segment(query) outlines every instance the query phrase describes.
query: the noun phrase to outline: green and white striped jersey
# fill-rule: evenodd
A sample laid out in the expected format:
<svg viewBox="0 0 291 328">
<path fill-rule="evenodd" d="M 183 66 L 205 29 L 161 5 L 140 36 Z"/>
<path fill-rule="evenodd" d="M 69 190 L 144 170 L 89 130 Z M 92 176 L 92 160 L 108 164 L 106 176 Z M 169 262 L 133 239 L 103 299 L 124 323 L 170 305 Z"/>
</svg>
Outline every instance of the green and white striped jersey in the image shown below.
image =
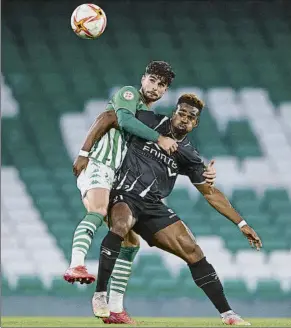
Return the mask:
<svg viewBox="0 0 291 328">
<path fill-rule="evenodd" d="M 89 153 L 89 157 L 106 165 L 110 167 L 115 171 L 120 165 L 125 155 L 127 150 L 126 143 L 126 132 L 112 128 L 108 133 L 103 136 L 101 140 L 95 143 Z M 142 110 L 148 110 L 148 108 L 144 102 L 142 96 L 137 89 L 131 86 L 125 86 L 115 93 L 108 103 L 106 110 L 115 110 L 116 112 L 120 109 L 126 109 L 130 111 L 135 115 L 137 111 Z"/>
</svg>

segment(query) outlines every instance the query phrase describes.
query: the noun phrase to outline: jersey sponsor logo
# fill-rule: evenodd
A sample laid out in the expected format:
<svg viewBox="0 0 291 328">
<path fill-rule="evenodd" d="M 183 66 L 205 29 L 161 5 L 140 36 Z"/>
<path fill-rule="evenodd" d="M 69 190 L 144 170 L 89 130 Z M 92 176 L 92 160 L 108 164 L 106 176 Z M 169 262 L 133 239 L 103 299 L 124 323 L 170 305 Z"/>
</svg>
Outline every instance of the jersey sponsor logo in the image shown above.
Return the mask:
<svg viewBox="0 0 291 328">
<path fill-rule="evenodd" d="M 111 256 L 112 252 L 111 254 L 111 251 L 103 247 L 102 246 L 101 255 L 102 253 L 106 255 Z"/>
<path fill-rule="evenodd" d="M 123 94 L 124 99 L 128 100 L 132 100 L 134 98 L 134 94 L 130 91 L 125 91 Z"/>
<path fill-rule="evenodd" d="M 173 169 L 177 169 L 177 164 L 174 160 L 163 153 L 162 152 L 159 147 L 158 145 L 155 145 L 155 143 L 151 142 L 151 146 L 152 145 L 157 146 L 156 149 L 150 146 L 150 142 L 146 142 L 148 143 L 145 145 L 144 144 L 143 151 L 144 151 L 151 154 L 153 156 L 160 160 L 165 164 Z"/>
<path fill-rule="evenodd" d="M 175 176 L 178 174 L 176 172 L 172 172 L 170 167 L 167 167 L 168 174 L 170 177 Z"/>
</svg>

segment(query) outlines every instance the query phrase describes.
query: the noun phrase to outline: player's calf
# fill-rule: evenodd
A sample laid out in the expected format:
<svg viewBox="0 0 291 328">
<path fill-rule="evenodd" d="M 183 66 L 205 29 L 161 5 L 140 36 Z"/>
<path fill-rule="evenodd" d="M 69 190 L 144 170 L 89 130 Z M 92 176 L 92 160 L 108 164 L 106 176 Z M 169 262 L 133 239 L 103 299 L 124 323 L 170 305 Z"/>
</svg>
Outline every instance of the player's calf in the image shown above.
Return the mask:
<svg viewBox="0 0 291 328">
<path fill-rule="evenodd" d="M 132 323 L 130 319 L 126 314 L 124 310 L 123 302 L 126 291 L 127 285 L 131 274 L 132 266 L 135 257 L 139 250 L 140 243 L 138 235 L 131 230 L 126 236 L 123 242 L 121 247 L 119 256 L 115 263 L 109 284 L 109 307 L 112 315 L 108 319 L 107 323 L 111 323 L 116 320 L 116 323 Z"/>
<path fill-rule="evenodd" d="M 201 288 L 208 297 L 219 312 L 221 314 L 225 313 L 231 309 L 228 303 L 224 294 L 223 287 L 218 276 L 216 272 L 211 264 L 207 262 L 205 257 L 199 261 L 191 264 L 188 264 L 193 278 L 197 286 Z"/>
<path fill-rule="evenodd" d="M 177 256 L 186 261 L 190 269 L 193 279 L 198 287 L 202 289 L 217 309 L 222 315 L 231 309 L 225 297 L 222 285 L 212 265 L 208 263 L 200 247 L 196 244 L 196 240 L 188 227 L 181 221 L 178 221 L 157 232 L 154 239 L 156 246 L 165 250 Z"/>
</svg>

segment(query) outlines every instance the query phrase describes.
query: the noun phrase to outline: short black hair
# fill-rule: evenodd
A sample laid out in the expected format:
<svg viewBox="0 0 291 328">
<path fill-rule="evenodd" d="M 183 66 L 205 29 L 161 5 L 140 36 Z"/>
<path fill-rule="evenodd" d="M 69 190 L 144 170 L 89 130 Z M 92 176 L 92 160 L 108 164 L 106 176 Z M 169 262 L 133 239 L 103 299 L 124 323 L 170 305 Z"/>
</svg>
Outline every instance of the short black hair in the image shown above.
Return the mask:
<svg viewBox="0 0 291 328">
<path fill-rule="evenodd" d="M 151 61 L 146 68 L 145 74 L 157 75 L 157 76 L 161 77 L 164 82 L 169 86 L 170 86 L 172 82 L 175 77 L 175 74 L 170 65 L 170 64 L 164 61 Z"/>
<path fill-rule="evenodd" d="M 198 109 L 199 111 L 200 114 L 202 110 L 204 106 L 204 105 L 203 101 L 198 98 L 195 94 L 183 94 L 178 100 L 177 105 L 182 104 L 180 103 L 185 103 Z"/>
</svg>

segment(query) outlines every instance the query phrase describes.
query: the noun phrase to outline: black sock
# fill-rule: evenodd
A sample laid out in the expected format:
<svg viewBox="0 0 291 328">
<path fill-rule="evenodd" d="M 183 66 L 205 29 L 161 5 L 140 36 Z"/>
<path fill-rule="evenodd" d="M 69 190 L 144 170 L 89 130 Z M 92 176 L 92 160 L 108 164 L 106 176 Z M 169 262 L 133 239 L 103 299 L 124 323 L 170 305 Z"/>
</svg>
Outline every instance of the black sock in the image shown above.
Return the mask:
<svg viewBox="0 0 291 328">
<path fill-rule="evenodd" d="M 104 238 L 101 244 L 100 251 L 99 265 L 97 281 L 96 292 L 106 292 L 107 288 L 108 282 L 112 273 L 116 260 L 119 256 L 121 245 L 123 238 L 113 232 L 109 231 L 107 235 Z"/>
<path fill-rule="evenodd" d="M 205 257 L 197 262 L 193 264 L 188 264 L 193 278 L 198 287 L 202 289 L 219 312 L 222 313 L 231 310 L 229 305 L 224 294 L 223 287 L 212 265 L 208 263 Z"/>
</svg>

